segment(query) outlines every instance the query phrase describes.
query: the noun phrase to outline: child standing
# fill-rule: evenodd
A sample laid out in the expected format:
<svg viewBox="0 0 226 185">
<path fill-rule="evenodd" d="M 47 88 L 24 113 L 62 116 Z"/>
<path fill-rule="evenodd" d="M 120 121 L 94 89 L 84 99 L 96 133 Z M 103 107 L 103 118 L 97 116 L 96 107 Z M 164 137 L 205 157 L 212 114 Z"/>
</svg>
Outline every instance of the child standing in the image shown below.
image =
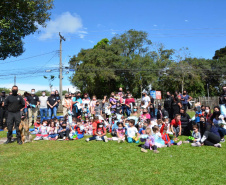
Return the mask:
<svg viewBox="0 0 226 185">
<path fill-rule="evenodd" d="M 155 144 L 155 140 L 153 136 L 152 137 L 152 133 L 151 128 L 147 128 L 145 131 L 145 132 L 148 136 L 146 139 L 142 138 L 141 139 L 142 142 L 146 141 L 144 142 L 146 143 L 141 146 L 141 152 L 145 152 L 145 153 L 147 152 L 146 148 L 147 149 L 153 150 L 154 153 L 159 153 L 158 149 L 157 151 L 157 146 Z"/>
<path fill-rule="evenodd" d="M 116 130 L 118 139 L 118 143 L 126 141 L 125 140 L 125 129 L 123 128 L 123 124 L 120 122 L 118 122 L 117 126 L 118 124 L 118 128 Z"/>
<path fill-rule="evenodd" d="M 129 128 L 127 125 L 125 126 L 127 129 L 127 137 L 128 143 L 134 143 L 132 142 L 136 143 L 139 143 L 139 138 L 138 140 L 139 134 L 137 128 L 133 125 L 135 125 L 135 120 L 131 119 L 129 121 Z M 136 136 L 137 133 L 137 138 Z"/>
</svg>

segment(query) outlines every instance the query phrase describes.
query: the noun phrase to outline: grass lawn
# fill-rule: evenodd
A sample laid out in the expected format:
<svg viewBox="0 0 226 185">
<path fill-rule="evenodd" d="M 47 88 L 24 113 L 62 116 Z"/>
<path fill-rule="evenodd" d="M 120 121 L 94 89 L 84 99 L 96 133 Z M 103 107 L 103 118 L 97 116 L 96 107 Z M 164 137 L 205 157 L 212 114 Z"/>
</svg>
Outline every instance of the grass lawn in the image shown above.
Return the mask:
<svg viewBox="0 0 226 185">
<path fill-rule="evenodd" d="M 155 155 L 151 150 L 143 154 L 137 144 L 133 144 L 123 143 L 119 144 L 113 141 L 107 143 L 94 141 L 87 143 L 83 139 L 75 141 L 35 141 L 20 146 L 15 143 L 6 145 L 0 145 L 0 184 L 225 184 L 226 180 L 226 167 L 225 163 L 226 143 L 222 144 L 222 148 L 209 147 L 205 146 L 198 148 L 189 146 L 191 144 L 184 144 L 180 146 L 173 146 L 170 148 L 165 148 L 159 149 L 160 153 Z M 0 137 L 6 137 L 6 132 L 0 132 Z M 187 137 L 181 137 L 183 141 Z"/>
</svg>

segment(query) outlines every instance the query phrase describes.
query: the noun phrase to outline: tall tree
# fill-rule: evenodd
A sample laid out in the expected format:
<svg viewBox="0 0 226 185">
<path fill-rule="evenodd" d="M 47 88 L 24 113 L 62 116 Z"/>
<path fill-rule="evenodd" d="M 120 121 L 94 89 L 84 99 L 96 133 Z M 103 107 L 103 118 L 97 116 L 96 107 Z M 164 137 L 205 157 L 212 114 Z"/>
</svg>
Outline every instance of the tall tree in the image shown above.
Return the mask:
<svg viewBox="0 0 226 185">
<path fill-rule="evenodd" d="M 50 14 L 49 10 L 53 8 L 53 0 L 1 0 L 0 3 L 0 59 L 3 60 L 11 56 L 16 57 L 20 55 L 24 52 L 23 43 L 22 39 L 38 30 L 38 25 L 45 27 L 46 25 L 46 21 L 49 20 Z"/>
<path fill-rule="evenodd" d="M 220 48 L 220 49 L 215 51 L 215 56 L 214 54 L 213 59 L 218 59 L 226 56 L 226 47 L 222 48 Z"/>
</svg>

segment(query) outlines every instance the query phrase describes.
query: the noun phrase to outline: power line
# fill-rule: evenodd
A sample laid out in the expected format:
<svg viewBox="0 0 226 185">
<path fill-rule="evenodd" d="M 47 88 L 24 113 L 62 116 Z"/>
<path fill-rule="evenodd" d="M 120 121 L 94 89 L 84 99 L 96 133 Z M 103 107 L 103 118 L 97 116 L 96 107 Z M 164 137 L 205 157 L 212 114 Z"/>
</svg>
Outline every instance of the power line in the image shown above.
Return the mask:
<svg viewBox="0 0 226 185">
<path fill-rule="evenodd" d="M 6 64 L 19 61 L 24 60 L 25 60 L 37 57 L 50 54 L 51 53 L 58 51 L 59 50 L 56 50 L 54 51 L 42 54 L 29 57 L 21 59 L 11 61 L 7 62 L 1 63 L 0 64 Z"/>
</svg>

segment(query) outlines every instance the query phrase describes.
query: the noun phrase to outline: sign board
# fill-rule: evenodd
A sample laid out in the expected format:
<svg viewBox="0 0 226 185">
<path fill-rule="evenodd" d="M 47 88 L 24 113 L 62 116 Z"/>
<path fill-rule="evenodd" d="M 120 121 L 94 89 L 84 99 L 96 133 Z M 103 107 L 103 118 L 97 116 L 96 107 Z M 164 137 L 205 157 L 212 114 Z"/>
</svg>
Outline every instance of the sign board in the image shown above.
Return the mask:
<svg viewBox="0 0 226 185">
<path fill-rule="evenodd" d="M 156 91 L 156 99 L 162 99 L 161 96 L 161 91 Z"/>
<path fill-rule="evenodd" d="M 152 96 L 155 100 L 156 98 L 156 91 L 154 90 L 152 91 L 150 91 L 150 96 Z"/>
</svg>

